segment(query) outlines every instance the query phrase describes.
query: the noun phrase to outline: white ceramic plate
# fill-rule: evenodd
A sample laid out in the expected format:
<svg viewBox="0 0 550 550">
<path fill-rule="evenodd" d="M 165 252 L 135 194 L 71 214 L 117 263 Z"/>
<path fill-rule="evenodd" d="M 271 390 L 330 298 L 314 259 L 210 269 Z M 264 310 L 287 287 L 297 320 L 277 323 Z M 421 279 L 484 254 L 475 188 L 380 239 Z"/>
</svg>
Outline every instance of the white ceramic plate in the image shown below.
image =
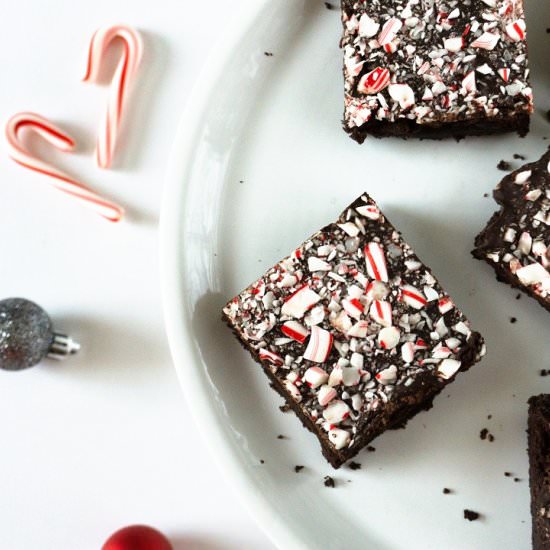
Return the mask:
<svg viewBox="0 0 550 550">
<path fill-rule="evenodd" d="M 534 115 L 531 133 L 523 140 L 513 136 L 440 142 L 369 139 L 360 147 L 341 131 L 342 93 L 339 14 L 316 0 L 268 0 L 251 3 L 240 15 L 207 64 L 179 129 L 168 174 L 162 225 L 163 281 L 167 326 L 175 364 L 188 401 L 207 442 L 226 475 L 273 541 L 282 549 L 371 549 L 518 550 L 530 548 L 530 524 L 525 427 L 527 397 L 550 389 L 550 378 L 540 378 L 538 370 L 549 366 L 548 313 L 530 299 L 495 281 L 492 270 L 469 256 L 474 238 L 496 207 L 491 198 L 483 198 L 503 175 L 495 169 L 497 162 L 520 152 L 533 161 L 543 153 L 550 127 L 541 110 Z M 333 470 L 322 459 L 316 439 L 302 428 L 294 415 L 279 413 L 280 398 L 268 387 L 267 380 L 219 319 L 222 305 L 317 229 L 331 220 L 364 189 L 370 192 L 486 338 L 489 352 L 481 364 L 462 376 L 437 399 L 433 410 L 418 415 L 406 428 L 383 435 L 375 442 L 376 453 L 360 453 L 361 471 Z M 548 63 L 544 63 L 550 43 L 545 27 L 550 19 L 550 4 L 532 0 L 528 3 L 531 61 L 538 109 L 549 109 Z M 470 524 L 462 518 L 464 507 L 481 512 L 485 519 Z M 495 442 L 480 441 L 479 432 L 485 426 L 495 435 Z M 337 488 L 325 488 L 322 481 L 326 474 L 335 476 Z M 503 475 L 507 470 L 522 480 L 517 483 Z M 296 463 L 307 466 L 300 474 L 293 473 Z M 443 487 L 453 488 L 454 494 L 443 496 Z"/>
</svg>

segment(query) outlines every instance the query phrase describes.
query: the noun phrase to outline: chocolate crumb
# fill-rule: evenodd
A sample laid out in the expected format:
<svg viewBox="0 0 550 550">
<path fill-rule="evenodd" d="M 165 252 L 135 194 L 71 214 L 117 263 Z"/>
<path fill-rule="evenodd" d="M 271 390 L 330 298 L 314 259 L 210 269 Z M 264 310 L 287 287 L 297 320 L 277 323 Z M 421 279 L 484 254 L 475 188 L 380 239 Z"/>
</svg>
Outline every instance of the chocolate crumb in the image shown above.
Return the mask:
<svg viewBox="0 0 550 550">
<path fill-rule="evenodd" d="M 511 171 L 512 168 L 511 167 L 510 163 L 504 160 L 500 160 L 500 161 L 497 165 L 497 169 L 504 171 Z"/>
<path fill-rule="evenodd" d="M 544 377 L 548 375 L 549 373 L 549 371 L 545 369 L 541 369 L 539 372 L 540 376 Z"/>
<path fill-rule="evenodd" d="M 266 51 L 265 50 L 264 55 L 268 57 L 272 57 L 274 54 L 271 52 Z"/>
<path fill-rule="evenodd" d="M 288 404 L 284 404 L 280 406 L 279 405 L 279 410 L 284 413 L 286 413 L 290 411 L 290 408 Z"/>
<path fill-rule="evenodd" d="M 484 193 L 483 196 L 485 198 L 489 197 L 489 193 Z"/>
<path fill-rule="evenodd" d="M 512 323 L 513 324 L 517 322 L 517 318 L 513 317 L 510 318 L 510 323 Z"/>
<path fill-rule="evenodd" d="M 511 477 L 512 475 L 512 473 L 510 472 L 504 472 L 504 476 L 507 477 Z"/>
<path fill-rule="evenodd" d="M 240 185 L 241 184 L 244 183 L 244 180 L 239 180 Z"/>
<path fill-rule="evenodd" d="M 521 295 L 519 292 L 516 296 L 516 300 L 520 300 L 521 296 Z"/>
<path fill-rule="evenodd" d="M 374 452 L 376 451 L 375 447 L 368 445 L 370 446 L 366 446 L 368 447 L 366 448 L 368 452 Z"/>
<path fill-rule="evenodd" d="M 324 479 L 324 486 L 327 487 L 334 488 L 335 486 L 335 482 L 333 478 L 327 475 Z"/>
<path fill-rule="evenodd" d="M 464 509 L 464 518 L 468 520 L 469 521 L 474 521 L 480 518 L 480 514 L 474 511 L 466 509 Z"/>
<path fill-rule="evenodd" d="M 324 2 L 325 8 L 328 10 L 334 10 L 335 8 L 336 7 L 332 4 L 328 2 Z"/>
<path fill-rule="evenodd" d="M 521 480 L 520 478 L 516 477 L 514 478 L 514 482 L 520 482 Z"/>
<path fill-rule="evenodd" d="M 493 442 L 495 439 L 493 435 L 489 433 L 488 436 L 488 440 L 489 442 Z"/>
<path fill-rule="evenodd" d="M 490 419 L 488 420 L 492 419 L 492 414 L 489 414 L 487 417 L 487 419 Z"/>
<path fill-rule="evenodd" d="M 263 464 L 266 462 L 262 459 L 260 459 L 260 463 Z"/>
<path fill-rule="evenodd" d="M 362 465 L 360 463 L 353 461 L 351 461 L 348 465 L 351 470 L 356 470 L 361 469 Z"/>
<path fill-rule="evenodd" d="M 521 154 L 515 153 L 513 156 L 514 159 L 525 160 L 526 160 L 526 156 L 525 156 Z"/>
<path fill-rule="evenodd" d="M 479 436 L 481 440 L 485 440 L 487 438 L 488 434 L 489 433 L 487 428 L 483 428 L 480 432 Z"/>
<path fill-rule="evenodd" d="M 294 467 L 294 471 L 297 473 L 298 473 L 305 468 L 304 467 L 303 465 L 297 465 Z"/>
<path fill-rule="evenodd" d="M 447 488 L 443 488 L 443 494 L 447 495 L 452 493 L 451 489 Z"/>
<path fill-rule="evenodd" d="M 547 28 L 546 30 L 547 31 L 545 32 L 550 34 L 550 28 Z"/>
<path fill-rule="evenodd" d="M 278 436 L 277 434 L 277 439 L 281 440 L 286 439 L 286 436 L 285 436 L 281 434 L 279 434 Z"/>
</svg>

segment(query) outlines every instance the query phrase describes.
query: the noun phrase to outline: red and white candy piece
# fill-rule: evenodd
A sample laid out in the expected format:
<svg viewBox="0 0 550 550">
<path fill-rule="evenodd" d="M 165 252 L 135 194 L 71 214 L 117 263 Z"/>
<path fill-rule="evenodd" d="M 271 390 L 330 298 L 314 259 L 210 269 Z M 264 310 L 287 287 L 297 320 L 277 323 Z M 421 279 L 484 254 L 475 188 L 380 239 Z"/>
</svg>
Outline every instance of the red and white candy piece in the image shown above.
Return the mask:
<svg viewBox="0 0 550 550">
<path fill-rule="evenodd" d="M 395 365 L 391 365 L 391 366 L 384 369 L 378 373 L 377 373 L 375 377 L 377 381 L 383 385 L 392 384 L 396 381 L 397 377 L 397 368 Z"/>
<path fill-rule="evenodd" d="M 391 98 L 398 102 L 401 108 L 406 109 L 410 107 L 415 104 L 415 99 L 414 92 L 410 86 L 406 84 L 393 84 L 388 87 L 388 91 Z"/>
<path fill-rule="evenodd" d="M 330 332 L 317 326 L 313 326 L 311 329 L 311 333 L 309 341 L 304 354 L 304 358 L 311 361 L 321 363 L 327 359 L 332 347 L 333 337 Z"/>
<path fill-rule="evenodd" d="M 367 218 L 372 220 L 376 220 L 380 218 L 380 211 L 376 206 L 372 205 L 366 205 L 362 206 L 356 207 L 356 211 L 361 215 Z"/>
<path fill-rule="evenodd" d="M 447 358 L 440 363 L 438 367 L 438 373 L 442 378 L 447 379 L 451 378 L 461 367 L 461 362 L 457 360 L 453 359 Z"/>
<path fill-rule="evenodd" d="M 87 206 L 93 209 L 96 213 L 113 222 L 119 222 L 124 214 L 124 209 L 116 204 L 106 200 L 86 186 L 64 172 L 32 155 L 22 143 L 20 136 L 20 131 L 25 128 L 31 129 L 59 150 L 70 153 L 75 147 L 75 141 L 61 129 L 40 115 L 23 111 L 11 117 L 6 124 L 5 133 L 9 156 L 17 163 L 29 169 L 53 178 L 52 184 L 59 190 L 82 201 Z"/>
<path fill-rule="evenodd" d="M 337 396 L 337 391 L 332 387 L 328 385 L 323 385 L 319 390 L 317 395 L 320 406 L 325 406 Z"/>
<path fill-rule="evenodd" d="M 376 322 L 383 326 L 388 327 L 392 326 L 392 310 L 391 305 L 388 301 L 375 300 L 371 305 L 369 312 L 370 317 Z"/>
<path fill-rule="evenodd" d="M 509 81 L 510 73 L 510 69 L 508 68 L 500 68 L 499 70 L 498 68 L 498 73 L 504 81 L 504 82 L 508 82 Z"/>
<path fill-rule="evenodd" d="M 471 47 L 489 50 L 493 50 L 496 46 L 500 38 L 500 35 L 489 32 L 485 32 L 470 44 Z"/>
<path fill-rule="evenodd" d="M 338 428 L 331 428 L 328 433 L 329 441 L 332 443 L 336 450 L 342 449 L 344 447 L 350 442 L 351 436 L 349 432 L 345 430 Z"/>
<path fill-rule="evenodd" d="M 264 348 L 260 348 L 259 352 L 259 356 L 261 360 L 268 361 L 274 365 L 279 366 L 284 364 L 284 360 L 278 355 Z"/>
<path fill-rule="evenodd" d="M 403 24 L 401 20 L 396 18 L 391 18 L 384 24 L 380 33 L 377 40 L 380 45 L 383 46 L 391 42 L 395 37 L 401 28 Z"/>
<path fill-rule="evenodd" d="M 98 166 L 105 168 L 110 168 L 118 137 L 123 109 L 126 104 L 142 55 L 143 46 L 140 35 L 131 27 L 120 25 L 116 25 L 98 29 L 93 35 L 89 46 L 86 71 L 82 81 L 97 83 L 101 69 L 105 64 L 106 53 L 110 45 L 117 39 L 122 40 L 124 48 L 122 56 L 113 76 L 111 84 L 107 110 L 101 125 L 97 142 L 96 156 Z"/>
<path fill-rule="evenodd" d="M 288 337 L 300 343 L 304 343 L 308 334 L 308 330 L 302 325 L 296 321 L 288 321 L 283 324 L 281 328 L 281 332 Z"/>
<path fill-rule="evenodd" d="M 467 93 L 471 93 L 476 91 L 476 81 L 475 70 L 474 72 L 473 70 L 466 74 L 466 75 L 463 79 L 461 85 L 463 90 L 467 92 Z"/>
<path fill-rule="evenodd" d="M 286 300 L 281 309 L 281 314 L 296 318 L 302 318 L 305 313 L 321 300 L 321 297 L 306 284 L 301 287 L 297 290 Z"/>
<path fill-rule="evenodd" d="M 378 343 L 383 349 L 390 350 L 394 348 L 398 345 L 400 337 L 400 330 L 396 327 L 386 327 L 381 329 L 378 335 Z"/>
<path fill-rule="evenodd" d="M 292 381 L 288 380 L 284 380 L 283 384 L 291 396 L 296 402 L 300 402 L 302 400 L 302 396 L 300 391 L 297 387 Z"/>
<path fill-rule="evenodd" d="M 524 20 L 520 19 L 511 23 L 506 26 L 506 34 L 512 41 L 516 42 L 521 41 L 525 39 L 525 34 L 526 26 Z"/>
<path fill-rule="evenodd" d="M 426 305 L 427 301 L 422 292 L 417 289 L 411 285 L 406 285 L 401 288 L 401 295 L 402 301 L 416 309 L 421 309 Z"/>
<path fill-rule="evenodd" d="M 388 86 L 390 79 L 390 74 L 389 69 L 378 67 L 377 68 L 363 76 L 359 81 L 357 89 L 359 93 L 368 94 L 376 94 Z"/>
<path fill-rule="evenodd" d="M 342 305 L 347 314 L 355 319 L 360 319 L 360 318 L 364 311 L 364 307 L 360 300 L 356 298 L 346 299 L 342 300 Z"/>
<path fill-rule="evenodd" d="M 337 424 L 339 423 L 349 416 L 350 411 L 349 407 L 345 402 L 340 400 L 335 400 L 337 401 L 333 401 L 324 409 L 323 414 L 324 419 L 330 424 Z"/>
<path fill-rule="evenodd" d="M 328 381 L 329 375 L 322 369 L 318 367 L 310 367 L 305 371 L 303 378 L 306 383 L 312 388 L 316 388 L 324 384 Z"/>
<path fill-rule="evenodd" d="M 454 308 L 454 304 L 451 299 L 447 296 L 446 296 L 438 300 L 438 308 L 441 314 L 445 314 L 446 313 Z"/>
<path fill-rule="evenodd" d="M 379 243 L 375 242 L 370 242 L 365 247 L 364 251 L 367 270 L 370 277 L 378 281 L 388 282 L 388 275 L 385 254 L 383 249 Z"/>
</svg>

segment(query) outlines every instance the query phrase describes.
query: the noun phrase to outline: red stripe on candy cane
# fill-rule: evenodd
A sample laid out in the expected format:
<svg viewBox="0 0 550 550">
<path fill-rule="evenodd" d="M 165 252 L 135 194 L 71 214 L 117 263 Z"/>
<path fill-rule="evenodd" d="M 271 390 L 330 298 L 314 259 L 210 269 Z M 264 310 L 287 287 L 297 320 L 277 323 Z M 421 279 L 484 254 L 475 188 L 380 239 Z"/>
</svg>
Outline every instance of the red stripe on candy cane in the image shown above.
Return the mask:
<svg viewBox="0 0 550 550">
<path fill-rule="evenodd" d="M 35 113 L 23 112 L 12 116 L 6 124 L 5 135 L 8 147 L 8 154 L 14 161 L 24 167 L 52 178 L 52 184 L 59 190 L 82 201 L 100 215 L 110 221 L 117 222 L 123 217 L 124 212 L 123 208 L 105 199 L 77 180 L 46 162 L 41 160 L 32 154 L 21 142 L 20 131 L 25 128 L 32 130 L 56 148 L 65 152 L 72 152 L 75 146 L 75 141 L 62 130 L 43 117 Z"/>
<path fill-rule="evenodd" d="M 304 354 L 304 358 L 311 361 L 321 363 L 327 359 L 332 347 L 333 337 L 330 332 L 317 326 L 313 326 L 311 329 L 311 335 L 306 349 Z"/>
<path fill-rule="evenodd" d="M 284 362 L 282 358 L 278 355 L 265 349 L 261 348 L 259 351 L 259 356 L 261 360 L 267 361 L 277 366 L 280 366 L 284 364 Z"/>
<path fill-rule="evenodd" d="M 371 242 L 366 245 L 364 250 L 366 262 L 367 271 L 370 277 L 379 281 L 388 282 L 388 275 L 385 256 L 384 252 L 379 243 Z"/>
<path fill-rule="evenodd" d="M 118 138 L 122 114 L 141 59 L 143 47 L 140 35 L 130 27 L 118 25 L 98 29 L 93 35 L 89 46 L 86 70 L 83 80 L 87 82 L 97 82 L 100 71 L 105 59 L 108 48 L 115 39 L 120 39 L 123 43 L 123 54 L 112 79 L 107 110 L 101 124 L 97 142 L 96 156 L 98 165 L 103 168 L 107 168 L 111 165 Z"/>
<path fill-rule="evenodd" d="M 283 324 L 281 328 L 282 333 L 288 337 L 302 343 L 306 340 L 308 333 L 307 329 L 299 323 L 295 321 L 288 321 Z"/>
<path fill-rule="evenodd" d="M 382 46 L 391 42 L 395 37 L 397 33 L 401 28 L 403 24 L 401 20 L 396 18 L 391 18 L 384 24 L 380 33 L 378 37 L 378 43 Z"/>
</svg>

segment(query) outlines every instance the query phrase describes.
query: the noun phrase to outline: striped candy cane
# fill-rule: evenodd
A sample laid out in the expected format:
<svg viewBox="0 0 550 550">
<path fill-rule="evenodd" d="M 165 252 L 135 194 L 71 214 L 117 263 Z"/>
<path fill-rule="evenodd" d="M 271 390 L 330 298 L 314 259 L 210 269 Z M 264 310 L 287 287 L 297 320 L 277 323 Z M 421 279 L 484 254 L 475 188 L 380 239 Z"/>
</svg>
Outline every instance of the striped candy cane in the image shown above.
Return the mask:
<svg viewBox="0 0 550 550">
<path fill-rule="evenodd" d="M 25 112 L 17 114 L 10 118 L 6 125 L 5 132 L 8 148 L 8 154 L 17 163 L 29 169 L 51 177 L 53 185 L 61 191 L 79 199 L 109 221 L 118 222 L 122 217 L 125 211 L 121 207 L 106 200 L 84 185 L 62 171 L 35 157 L 22 145 L 19 134 L 20 130 L 24 128 L 31 129 L 59 150 L 70 153 L 75 147 L 75 141 L 58 127 L 39 115 L 32 113 Z"/>
<path fill-rule="evenodd" d="M 121 117 L 141 59 L 143 47 L 140 35 L 132 28 L 120 24 L 99 29 L 94 34 L 89 45 L 86 72 L 82 81 L 98 83 L 98 77 L 108 49 L 112 42 L 116 39 L 121 39 L 124 47 L 123 54 L 112 79 L 107 109 L 99 130 L 96 153 L 97 165 L 103 168 L 110 168 L 120 130 Z"/>
</svg>

